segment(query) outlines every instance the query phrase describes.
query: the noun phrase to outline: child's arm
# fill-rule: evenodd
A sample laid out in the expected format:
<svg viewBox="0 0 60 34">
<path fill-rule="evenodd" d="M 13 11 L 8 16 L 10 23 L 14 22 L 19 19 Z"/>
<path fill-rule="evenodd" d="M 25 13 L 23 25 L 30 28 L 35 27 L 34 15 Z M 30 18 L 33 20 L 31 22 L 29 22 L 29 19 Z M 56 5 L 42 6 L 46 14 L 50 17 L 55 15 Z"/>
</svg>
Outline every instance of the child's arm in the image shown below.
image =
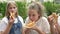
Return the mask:
<svg viewBox="0 0 60 34">
<path fill-rule="evenodd" d="M 60 34 L 60 27 L 58 23 L 56 24 L 55 25 L 59 33 Z"/>
<path fill-rule="evenodd" d="M 9 34 L 9 32 L 14 22 L 14 19 L 9 19 L 7 26 L 6 24 L 6 29 L 4 31 L 0 32 L 0 34 Z M 1 21 L 1 23 L 2 23 L 2 22 Z M 5 23 L 4 22 L 4 24 L 5 24 Z M 2 26 L 3 26 L 3 25 L 2 24 Z"/>
<path fill-rule="evenodd" d="M 12 24 L 8 24 L 6 30 L 2 32 L 0 32 L 0 34 L 8 34 L 11 28 Z"/>
<path fill-rule="evenodd" d="M 4 34 L 8 34 L 12 26 L 12 24 L 8 24 L 6 30 L 2 33 Z"/>
<path fill-rule="evenodd" d="M 55 30 L 54 25 L 50 25 L 50 28 L 51 34 L 55 34 Z"/>
<path fill-rule="evenodd" d="M 53 22 L 54 19 L 52 15 L 51 14 L 48 18 L 49 24 L 50 24 L 50 28 L 51 34 L 57 34 L 55 33 L 59 31 L 54 30 L 57 28 L 54 26 L 54 20 Z"/>
</svg>

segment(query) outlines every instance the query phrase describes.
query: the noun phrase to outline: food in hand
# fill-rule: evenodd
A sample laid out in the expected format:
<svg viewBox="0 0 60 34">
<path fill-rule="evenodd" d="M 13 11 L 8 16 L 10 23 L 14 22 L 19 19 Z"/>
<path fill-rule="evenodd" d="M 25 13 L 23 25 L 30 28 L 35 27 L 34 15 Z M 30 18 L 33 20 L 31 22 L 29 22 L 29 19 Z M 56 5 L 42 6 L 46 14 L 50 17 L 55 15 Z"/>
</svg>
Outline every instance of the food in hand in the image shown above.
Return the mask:
<svg viewBox="0 0 60 34">
<path fill-rule="evenodd" d="M 56 21 L 58 17 L 56 13 L 53 13 L 52 15 L 55 19 Z"/>
<path fill-rule="evenodd" d="M 12 18 L 14 18 L 14 13 L 10 13 L 10 18 L 14 19 Z"/>
<path fill-rule="evenodd" d="M 52 15 L 54 18 L 53 22 L 54 20 L 54 24 L 56 24 L 57 23 L 58 15 L 55 13 L 52 14 Z"/>
<path fill-rule="evenodd" d="M 26 23 L 26 27 L 29 28 L 33 27 L 35 24 L 34 22 L 30 21 L 27 25 Z"/>
</svg>

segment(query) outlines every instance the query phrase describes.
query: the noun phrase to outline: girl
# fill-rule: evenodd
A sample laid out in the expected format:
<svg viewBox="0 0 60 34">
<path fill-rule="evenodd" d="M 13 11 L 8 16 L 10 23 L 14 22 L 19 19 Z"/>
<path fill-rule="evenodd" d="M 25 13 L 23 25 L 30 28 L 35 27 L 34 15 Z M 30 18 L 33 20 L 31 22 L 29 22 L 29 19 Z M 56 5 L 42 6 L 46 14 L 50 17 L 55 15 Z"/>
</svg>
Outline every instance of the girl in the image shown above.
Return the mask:
<svg viewBox="0 0 60 34">
<path fill-rule="evenodd" d="M 28 16 L 25 22 L 25 25 L 29 23 L 30 21 L 34 21 L 35 26 L 34 26 L 31 28 L 25 28 L 24 32 L 25 30 L 25 33 L 34 34 L 46 34 L 44 33 L 49 34 L 50 32 L 50 27 L 48 22 L 46 18 L 42 16 L 42 11 L 43 13 L 44 8 L 41 4 L 37 2 L 33 2 L 32 5 L 31 3 L 28 9 Z"/>
<path fill-rule="evenodd" d="M 16 3 L 13 1 L 11 1 L 7 3 L 7 6 L 6 15 L 2 20 L 0 24 L 0 34 L 22 34 L 22 29 L 23 21 L 22 17 L 18 15 L 18 11 Z"/>
</svg>

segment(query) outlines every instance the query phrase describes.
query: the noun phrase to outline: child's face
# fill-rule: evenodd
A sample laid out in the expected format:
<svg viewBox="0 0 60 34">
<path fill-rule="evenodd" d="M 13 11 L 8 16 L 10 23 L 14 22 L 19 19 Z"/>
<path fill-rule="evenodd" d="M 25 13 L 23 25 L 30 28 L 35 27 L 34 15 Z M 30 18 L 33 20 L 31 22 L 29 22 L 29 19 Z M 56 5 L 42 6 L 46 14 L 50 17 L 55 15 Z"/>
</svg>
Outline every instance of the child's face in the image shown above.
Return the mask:
<svg viewBox="0 0 60 34">
<path fill-rule="evenodd" d="M 17 8 L 14 4 L 10 4 L 8 8 L 9 13 L 10 12 L 12 12 L 16 13 L 17 12 Z"/>
<path fill-rule="evenodd" d="M 29 9 L 28 16 L 29 14 L 29 19 L 33 21 L 37 21 L 39 17 L 39 15 L 37 11 L 32 9 L 30 11 Z"/>
</svg>

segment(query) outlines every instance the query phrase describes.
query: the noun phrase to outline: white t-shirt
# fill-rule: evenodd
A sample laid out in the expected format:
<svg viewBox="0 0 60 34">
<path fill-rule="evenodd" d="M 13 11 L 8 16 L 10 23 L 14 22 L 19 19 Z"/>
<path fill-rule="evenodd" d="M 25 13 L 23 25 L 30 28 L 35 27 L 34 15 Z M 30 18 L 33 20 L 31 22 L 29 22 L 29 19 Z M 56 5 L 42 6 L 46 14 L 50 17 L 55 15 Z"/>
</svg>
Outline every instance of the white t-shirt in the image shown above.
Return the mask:
<svg viewBox="0 0 60 34">
<path fill-rule="evenodd" d="M 6 28 L 8 24 L 8 21 L 7 17 L 5 17 L 1 20 L 0 27 L 0 31 L 4 31 Z M 24 24 L 23 20 L 21 16 L 18 16 L 18 17 L 21 22 L 23 26 Z M 17 23 L 18 21 L 16 17 L 14 23 Z"/>
<path fill-rule="evenodd" d="M 36 27 L 37 25 L 42 31 L 46 32 L 46 34 L 50 33 L 50 26 L 47 19 L 45 17 L 41 17 L 36 23 Z M 38 34 L 35 30 L 31 30 L 29 34 Z M 28 16 L 25 22 L 25 24 L 29 23 L 30 20 Z"/>
<path fill-rule="evenodd" d="M 58 16 L 58 23 L 60 27 L 60 16 Z"/>
</svg>

